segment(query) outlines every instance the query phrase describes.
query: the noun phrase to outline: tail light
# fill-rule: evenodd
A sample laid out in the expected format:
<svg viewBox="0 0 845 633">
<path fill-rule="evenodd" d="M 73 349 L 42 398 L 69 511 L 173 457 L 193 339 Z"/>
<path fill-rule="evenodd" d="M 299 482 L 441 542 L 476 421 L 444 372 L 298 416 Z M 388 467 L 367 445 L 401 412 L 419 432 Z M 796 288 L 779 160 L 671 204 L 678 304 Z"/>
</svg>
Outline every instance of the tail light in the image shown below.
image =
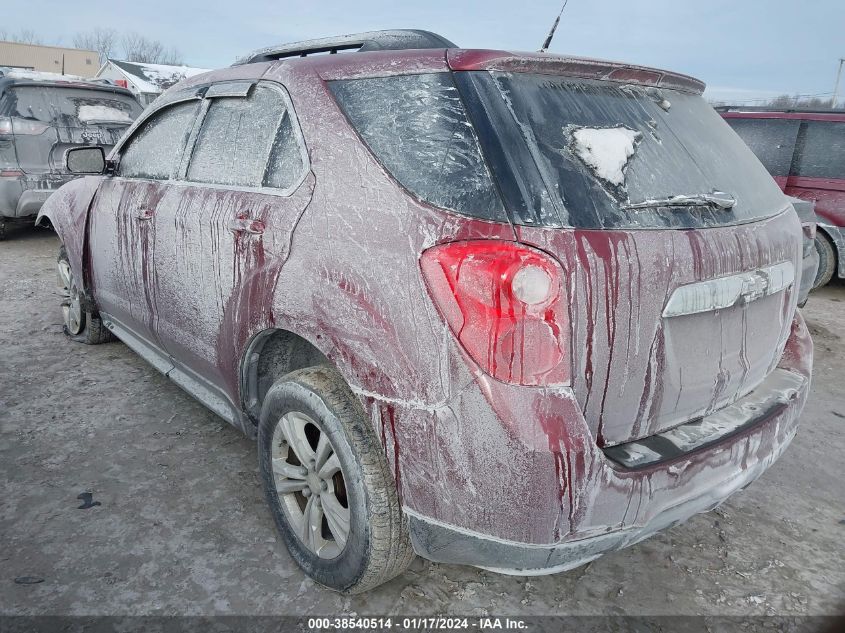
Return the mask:
<svg viewBox="0 0 845 633">
<path fill-rule="evenodd" d="M 0 117 L 0 135 L 9 135 L 13 134 L 20 135 L 37 135 L 41 134 L 48 129 L 50 125 L 41 121 L 26 119 L 15 117 Z"/>
<path fill-rule="evenodd" d="M 570 378 L 568 298 L 562 268 L 554 259 L 544 253 L 510 242 L 483 240 L 443 244 L 427 250 L 421 256 L 421 266 L 428 289 L 441 314 L 458 340 L 469 355 L 486 373 L 501 381 L 525 385 L 568 384 Z"/>
</svg>

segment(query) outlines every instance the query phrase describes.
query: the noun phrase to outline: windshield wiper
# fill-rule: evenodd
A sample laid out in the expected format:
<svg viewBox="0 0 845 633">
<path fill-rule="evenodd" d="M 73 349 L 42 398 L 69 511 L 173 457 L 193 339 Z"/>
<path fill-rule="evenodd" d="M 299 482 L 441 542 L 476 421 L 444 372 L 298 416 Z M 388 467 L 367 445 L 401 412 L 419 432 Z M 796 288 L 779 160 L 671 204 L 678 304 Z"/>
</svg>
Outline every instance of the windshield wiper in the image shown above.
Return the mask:
<svg viewBox="0 0 845 633">
<path fill-rule="evenodd" d="M 735 198 L 729 194 L 719 191 L 715 191 L 711 193 L 706 193 L 686 195 L 677 195 L 669 197 L 655 199 L 651 199 L 640 202 L 621 205 L 622 209 L 630 210 L 663 207 L 669 207 L 708 206 L 723 210 L 728 210 L 735 206 L 736 202 Z"/>
</svg>

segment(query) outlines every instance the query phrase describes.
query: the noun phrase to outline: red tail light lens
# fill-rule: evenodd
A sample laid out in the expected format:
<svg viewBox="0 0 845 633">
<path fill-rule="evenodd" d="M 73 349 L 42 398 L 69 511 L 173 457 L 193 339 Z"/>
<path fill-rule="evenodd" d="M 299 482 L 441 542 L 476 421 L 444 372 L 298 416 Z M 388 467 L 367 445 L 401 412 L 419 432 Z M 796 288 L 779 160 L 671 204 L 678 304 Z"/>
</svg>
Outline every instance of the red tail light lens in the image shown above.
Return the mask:
<svg viewBox="0 0 845 633">
<path fill-rule="evenodd" d="M 452 331 L 471 358 L 487 373 L 501 381 L 526 385 L 568 384 L 570 378 L 568 301 L 562 268 L 553 258 L 541 252 L 510 242 L 483 240 L 451 243 L 433 247 L 422 254 L 421 267 L 431 296 Z"/>
</svg>

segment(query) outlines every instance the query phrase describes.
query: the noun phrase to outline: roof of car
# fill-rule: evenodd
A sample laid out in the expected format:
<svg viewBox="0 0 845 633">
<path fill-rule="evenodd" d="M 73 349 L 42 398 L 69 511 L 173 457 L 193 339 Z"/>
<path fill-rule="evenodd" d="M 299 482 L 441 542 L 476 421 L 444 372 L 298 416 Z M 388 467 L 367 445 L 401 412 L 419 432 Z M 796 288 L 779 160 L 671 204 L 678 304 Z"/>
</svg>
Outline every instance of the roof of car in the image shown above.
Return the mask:
<svg viewBox="0 0 845 633">
<path fill-rule="evenodd" d="M 105 80 L 93 80 L 73 75 L 62 75 L 55 73 L 32 71 L 16 69 L 0 68 L 0 91 L 8 86 L 15 85 L 58 86 L 103 90 L 111 92 L 132 95 L 131 91 Z"/>
<path fill-rule="evenodd" d="M 431 70 L 491 70 L 509 72 L 532 72 L 676 89 L 701 94 L 706 86 L 703 82 L 687 75 L 643 66 L 603 60 L 543 53 L 477 49 L 461 49 L 442 36 L 420 29 L 369 32 L 286 44 L 259 49 L 236 62 L 235 67 L 260 63 L 268 65 L 283 64 L 291 69 L 316 71 L 325 79 L 358 76 L 390 75 Z"/>
</svg>

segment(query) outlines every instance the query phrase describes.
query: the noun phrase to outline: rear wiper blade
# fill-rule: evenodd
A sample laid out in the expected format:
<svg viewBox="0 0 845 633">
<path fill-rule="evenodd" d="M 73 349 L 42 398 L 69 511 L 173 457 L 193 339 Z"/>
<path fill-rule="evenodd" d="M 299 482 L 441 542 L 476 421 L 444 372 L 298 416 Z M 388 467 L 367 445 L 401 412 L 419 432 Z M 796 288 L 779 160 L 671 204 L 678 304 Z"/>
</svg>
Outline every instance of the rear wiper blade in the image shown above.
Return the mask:
<svg viewBox="0 0 845 633">
<path fill-rule="evenodd" d="M 736 200 L 732 195 L 723 192 L 715 191 L 712 193 L 706 193 L 686 195 L 677 195 L 669 197 L 655 199 L 651 199 L 640 202 L 621 205 L 621 208 L 627 210 L 679 206 L 709 206 L 724 210 L 730 209 L 735 206 Z"/>
</svg>

